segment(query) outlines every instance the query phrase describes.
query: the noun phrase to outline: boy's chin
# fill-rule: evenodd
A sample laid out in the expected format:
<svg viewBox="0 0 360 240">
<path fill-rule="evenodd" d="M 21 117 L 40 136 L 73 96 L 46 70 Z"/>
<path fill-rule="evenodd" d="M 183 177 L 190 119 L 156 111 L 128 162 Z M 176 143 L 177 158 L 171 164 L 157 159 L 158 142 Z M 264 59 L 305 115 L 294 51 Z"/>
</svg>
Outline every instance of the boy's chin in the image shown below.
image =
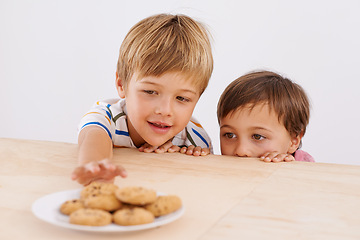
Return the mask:
<svg viewBox="0 0 360 240">
<path fill-rule="evenodd" d="M 148 141 L 147 143 L 152 146 L 156 146 L 159 147 L 163 145 L 169 141 L 171 140 L 167 140 L 165 141 Z"/>
</svg>

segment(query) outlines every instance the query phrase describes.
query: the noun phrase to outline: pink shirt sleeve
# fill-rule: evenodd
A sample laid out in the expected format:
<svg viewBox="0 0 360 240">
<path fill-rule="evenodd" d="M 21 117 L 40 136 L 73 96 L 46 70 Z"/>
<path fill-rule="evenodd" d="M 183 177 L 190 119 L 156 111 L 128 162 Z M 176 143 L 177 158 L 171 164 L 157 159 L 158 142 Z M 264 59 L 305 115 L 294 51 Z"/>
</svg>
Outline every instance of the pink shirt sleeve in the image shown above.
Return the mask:
<svg viewBox="0 0 360 240">
<path fill-rule="evenodd" d="M 297 150 L 294 155 L 295 159 L 295 161 L 311 162 L 315 162 L 313 157 L 308 153 L 302 150 Z"/>
</svg>

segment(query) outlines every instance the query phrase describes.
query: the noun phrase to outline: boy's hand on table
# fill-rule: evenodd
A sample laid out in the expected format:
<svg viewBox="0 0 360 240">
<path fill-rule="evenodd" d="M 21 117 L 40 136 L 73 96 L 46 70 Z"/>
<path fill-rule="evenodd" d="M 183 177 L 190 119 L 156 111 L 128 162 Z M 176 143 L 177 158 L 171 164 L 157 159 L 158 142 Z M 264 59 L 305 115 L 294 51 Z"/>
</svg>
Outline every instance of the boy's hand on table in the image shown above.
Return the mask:
<svg viewBox="0 0 360 240">
<path fill-rule="evenodd" d="M 180 153 L 187 154 L 187 155 L 200 156 L 205 156 L 210 154 L 210 149 L 208 148 L 202 148 L 198 146 L 196 147 L 193 145 L 191 145 L 187 147 L 182 147 L 180 151 Z"/>
<path fill-rule="evenodd" d="M 87 163 L 76 168 L 73 172 L 71 176 L 72 180 L 76 180 L 78 182 L 83 185 L 87 185 L 94 181 L 109 182 L 113 182 L 116 176 L 126 177 L 127 173 L 125 169 L 121 166 L 115 165 L 109 159 L 105 159 L 100 161 L 95 161 Z"/>
<path fill-rule="evenodd" d="M 266 162 L 275 162 L 275 163 L 284 161 L 287 162 L 295 161 L 295 159 L 293 155 L 285 153 L 273 152 L 268 152 L 259 158 L 263 161 Z"/>
<path fill-rule="evenodd" d="M 168 141 L 160 146 L 154 146 L 150 145 L 147 143 L 143 144 L 139 149 L 140 152 L 144 152 L 149 153 L 153 152 L 158 153 L 163 153 L 167 152 L 171 153 L 178 152 L 180 151 L 180 147 L 175 145 L 173 145 L 171 140 Z"/>
</svg>

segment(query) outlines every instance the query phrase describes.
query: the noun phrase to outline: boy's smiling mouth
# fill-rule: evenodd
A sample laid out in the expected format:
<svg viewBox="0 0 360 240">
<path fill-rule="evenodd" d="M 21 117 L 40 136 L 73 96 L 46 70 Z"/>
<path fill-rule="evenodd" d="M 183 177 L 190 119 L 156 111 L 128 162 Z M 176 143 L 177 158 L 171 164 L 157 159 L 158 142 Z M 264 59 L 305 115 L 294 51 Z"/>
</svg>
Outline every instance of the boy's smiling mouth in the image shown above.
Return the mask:
<svg viewBox="0 0 360 240">
<path fill-rule="evenodd" d="M 167 124 L 163 123 L 155 122 L 147 122 L 150 124 L 154 126 L 154 127 L 161 128 L 170 128 L 171 126 Z"/>
<path fill-rule="evenodd" d="M 171 128 L 172 126 L 168 124 L 161 122 L 149 122 L 148 120 L 148 123 L 150 127 L 155 134 L 164 134 L 168 133 L 168 132 Z"/>
</svg>

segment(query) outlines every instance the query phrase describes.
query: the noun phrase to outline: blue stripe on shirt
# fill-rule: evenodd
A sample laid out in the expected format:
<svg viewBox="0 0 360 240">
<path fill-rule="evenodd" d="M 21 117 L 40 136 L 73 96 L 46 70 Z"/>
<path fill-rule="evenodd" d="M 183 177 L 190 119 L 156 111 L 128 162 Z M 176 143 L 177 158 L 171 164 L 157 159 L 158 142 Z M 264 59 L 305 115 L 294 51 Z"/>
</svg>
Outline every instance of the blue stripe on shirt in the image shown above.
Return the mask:
<svg viewBox="0 0 360 240">
<path fill-rule="evenodd" d="M 115 130 L 115 134 L 120 135 L 129 136 L 129 133 L 125 131 Z"/>
<path fill-rule="evenodd" d="M 111 118 L 112 120 L 112 115 L 111 114 L 109 110 L 108 112 L 109 109 L 100 108 L 102 109 L 102 110 L 106 112 L 106 113 L 110 120 Z M 109 106 L 111 106 L 110 104 Z"/>
<path fill-rule="evenodd" d="M 106 112 L 108 117 L 110 118 L 108 119 L 112 119 L 110 112 L 105 110 L 105 112 Z"/>
<path fill-rule="evenodd" d="M 193 128 L 192 127 L 192 131 L 206 144 L 209 149 L 209 144 L 208 143 L 203 136 L 200 136 L 202 135 L 198 132 Z"/>
<path fill-rule="evenodd" d="M 104 128 L 107 132 L 110 138 L 112 139 L 111 133 L 110 132 L 106 126 L 98 122 L 89 122 L 85 124 L 81 127 L 82 130 L 85 126 L 92 125 L 98 125 Z"/>
</svg>

